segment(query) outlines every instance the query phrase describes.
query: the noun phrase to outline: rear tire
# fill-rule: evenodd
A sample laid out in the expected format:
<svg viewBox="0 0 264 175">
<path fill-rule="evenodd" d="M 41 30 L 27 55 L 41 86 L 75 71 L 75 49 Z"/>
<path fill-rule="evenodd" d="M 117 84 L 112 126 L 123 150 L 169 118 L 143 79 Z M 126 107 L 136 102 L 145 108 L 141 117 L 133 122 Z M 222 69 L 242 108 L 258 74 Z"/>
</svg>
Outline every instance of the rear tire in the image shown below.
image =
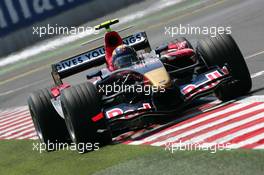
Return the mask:
<svg viewBox="0 0 264 175">
<path fill-rule="evenodd" d="M 231 82 L 225 84 L 219 87 L 215 92 L 216 95 L 220 100 L 225 101 L 247 94 L 250 90 L 252 86 L 252 82 L 249 71 L 243 56 L 238 46 L 234 40 L 231 35 L 224 34 L 222 35 L 218 35 L 214 38 L 209 38 L 202 40 L 198 42 L 198 51 L 202 57 L 205 63 L 208 67 L 217 65 L 223 67 L 227 62 L 229 69 L 230 67 L 230 72 L 232 76 L 235 80 Z"/>
<path fill-rule="evenodd" d="M 90 144 L 91 147 L 85 151 L 85 152 L 94 150 L 101 146 L 108 144 L 112 141 L 111 133 L 107 126 L 104 116 L 100 120 L 96 122 L 92 121 L 92 118 L 97 115 L 101 112 L 101 98 L 95 86 L 91 82 L 87 82 L 82 84 L 63 90 L 61 97 L 61 101 L 63 110 L 65 117 L 65 121 L 72 140 L 76 145 L 85 144 L 85 145 Z M 98 130 L 103 130 L 104 132 L 98 134 Z M 78 150 L 79 152 L 84 150 Z"/>
<path fill-rule="evenodd" d="M 49 143 L 64 143 L 69 141 L 70 139 L 69 134 L 67 130 L 66 125 L 63 118 L 61 118 L 54 108 L 50 100 L 51 100 L 52 97 L 48 87 L 46 88 L 33 93 L 29 96 L 28 100 L 28 104 L 32 119 L 37 133 L 41 143 L 47 144 L 46 145 L 46 150 L 48 151 L 53 150 L 52 148 L 48 148 Z"/>
</svg>

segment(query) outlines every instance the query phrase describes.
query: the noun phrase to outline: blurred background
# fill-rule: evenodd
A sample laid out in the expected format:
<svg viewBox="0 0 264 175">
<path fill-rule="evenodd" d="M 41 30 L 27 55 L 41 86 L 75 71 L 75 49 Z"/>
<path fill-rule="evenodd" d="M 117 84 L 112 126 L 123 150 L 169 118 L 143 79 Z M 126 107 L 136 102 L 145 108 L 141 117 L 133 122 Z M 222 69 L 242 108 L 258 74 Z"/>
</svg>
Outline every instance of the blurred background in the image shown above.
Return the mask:
<svg viewBox="0 0 264 175">
<path fill-rule="evenodd" d="M 78 26 L 87 22 L 106 15 L 110 13 L 126 7 L 134 3 L 134 4 L 144 0 L 116 0 L 112 1 L 102 0 L 0 0 L 0 39 L 1 43 L 0 50 L 0 57 L 2 57 L 19 50 L 34 44 L 37 42 L 47 39 L 55 35 L 44 35 L 40 37 L 33 34 L 35 28 L 49 25 L 55 27 L 57 26 L 68 27 Z"/>
</svg>

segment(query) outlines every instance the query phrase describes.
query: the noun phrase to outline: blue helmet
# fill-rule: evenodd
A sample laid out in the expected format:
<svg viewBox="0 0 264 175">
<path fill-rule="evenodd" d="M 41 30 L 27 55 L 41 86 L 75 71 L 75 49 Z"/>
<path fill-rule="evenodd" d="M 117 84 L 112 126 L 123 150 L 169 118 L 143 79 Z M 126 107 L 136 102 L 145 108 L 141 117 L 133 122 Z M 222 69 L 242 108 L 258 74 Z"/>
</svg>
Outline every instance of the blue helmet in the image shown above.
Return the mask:
<svg viewBox="0 0 264 175">
<path fill-rule="evenodd" d="M 112 55 L 113 65 L 115 69 L 118 69 L 130 66 L 134 64 L 139 60 L 137 56 L 137 54 L 134 48 L 131 47 L 126 45 L 120 45 L 113 51 Z"/>
</svg>

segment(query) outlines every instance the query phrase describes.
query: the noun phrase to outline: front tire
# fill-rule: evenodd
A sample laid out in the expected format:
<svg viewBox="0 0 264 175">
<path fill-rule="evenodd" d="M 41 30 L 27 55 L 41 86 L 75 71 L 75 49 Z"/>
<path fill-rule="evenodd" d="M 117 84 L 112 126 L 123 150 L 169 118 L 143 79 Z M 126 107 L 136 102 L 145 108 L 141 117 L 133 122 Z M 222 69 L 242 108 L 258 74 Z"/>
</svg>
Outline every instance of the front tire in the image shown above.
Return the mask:
<svg viewBox="0 0 264 175">
<path fill-rule="evenodd" d="M 30 112 L 36 131 L 41 143 L 44 143 L 46 146 L 46 150 L 49 151 L 48 146 L 49 144 L 62 143 L 68 142 L 70 137 L 68 132 L 63 118 L 61 118 L 54 108 L 50 100 L 51 100 L 52 97 L 50 92 L 48 88 L 46 88 L 33 93 L 29 96 L 28 100 L 28 104 Z"/>
<path fill-rule="evenodd" d="M 89 151 L 96 149 L 95 147 L 104 145 L 109 144 L 112 140 L 111 133 L 108 128 L 104 116 L 98 121 L 95 122 L 91 119 L 95 116 L 101 113 L 101 98 L 95 86 L 91 82 L 87 82 L 82 84 L 63 90 L 61 97 L 62 108 L 65 116 L 65 121 L 72 140 L 76 145 L 85 144 L 91 144 L 91 148 L 90 148 L 84 152 Z M 101 133 L 97 132 L 101 130 Z M 84 150 L 78 150 L 79 152 Z"/>
<path fill-rule="evenodd" d="M 217 65 L 223 67 L 227 62 L 231 74 L 234 79 L 234 81 L 224 84 L 218 88 L 215 92 L 216 95 L 220 100 L 225 101 L 247 94 L 250 90 L 252 86 L 252 82 L 250 74 L 247 66 L 243 56 L 238 46 L 232 36 L 227 34 L 218 35 L 214 38 L 209 38 L 199 41 L 197 46 L 199 54 L 200 54 L 208 67 Z"/>
</svg>

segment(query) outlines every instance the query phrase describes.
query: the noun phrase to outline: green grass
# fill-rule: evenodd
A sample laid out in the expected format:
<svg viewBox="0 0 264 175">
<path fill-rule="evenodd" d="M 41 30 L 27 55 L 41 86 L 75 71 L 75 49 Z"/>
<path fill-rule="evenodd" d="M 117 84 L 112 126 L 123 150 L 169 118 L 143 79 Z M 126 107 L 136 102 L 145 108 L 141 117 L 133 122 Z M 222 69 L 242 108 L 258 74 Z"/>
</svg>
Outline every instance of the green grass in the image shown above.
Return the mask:
<svg viewBox="0 0 264 175">
<path fill-rule="evenodd" d="M 206 151 L 180 151 L 172 153 L 169 152 L 160 147 L 118 145 L 108 146 L 97 151 L 84 154 L 79 154 L 74 151 L 59 151 L 39 153 L 39 152 L 35 150 L 33 151 L 33 141 L 0 141 L 0 174 L 16 175 L 20 174 L 33 175 L 48 175 L 59 174 L 68 175 L 76 174 L 80 175 L 84 174 L 87 175 L 96 173 L 97 174 L 108 174 L 119 175 L 140 174 L 189 174 L 206 175 L 223 174 L 232 175 L 247 174 L 254 175 L 263 174 L 264 170 L 264 151 L 239 150 L 223 151 L 213 154 Z"/>
<path fill-rule="evenodd" d="M 85 154 L 80 154 L 74 151 L 59 151 L 39 153 L 39 152 L 35 150 L 33 152 L 33 141 L 0 141 L 0 157 L 1 155 L 0 164 L 0 174 L 16 175 L 17 174 L 35 175 L 50 174 L 59 174 L 70 175 L 78 173 L 79 174 L 91 174 L 95 172 L 117 164 L 137 157 L 146 154 L 150 154 L 156 149 L 149 149 L 146 147 L 135 147 L 122 145 L 110 146 L 104 148 L 99 151 L 90 152 Z"/>
</svg>

